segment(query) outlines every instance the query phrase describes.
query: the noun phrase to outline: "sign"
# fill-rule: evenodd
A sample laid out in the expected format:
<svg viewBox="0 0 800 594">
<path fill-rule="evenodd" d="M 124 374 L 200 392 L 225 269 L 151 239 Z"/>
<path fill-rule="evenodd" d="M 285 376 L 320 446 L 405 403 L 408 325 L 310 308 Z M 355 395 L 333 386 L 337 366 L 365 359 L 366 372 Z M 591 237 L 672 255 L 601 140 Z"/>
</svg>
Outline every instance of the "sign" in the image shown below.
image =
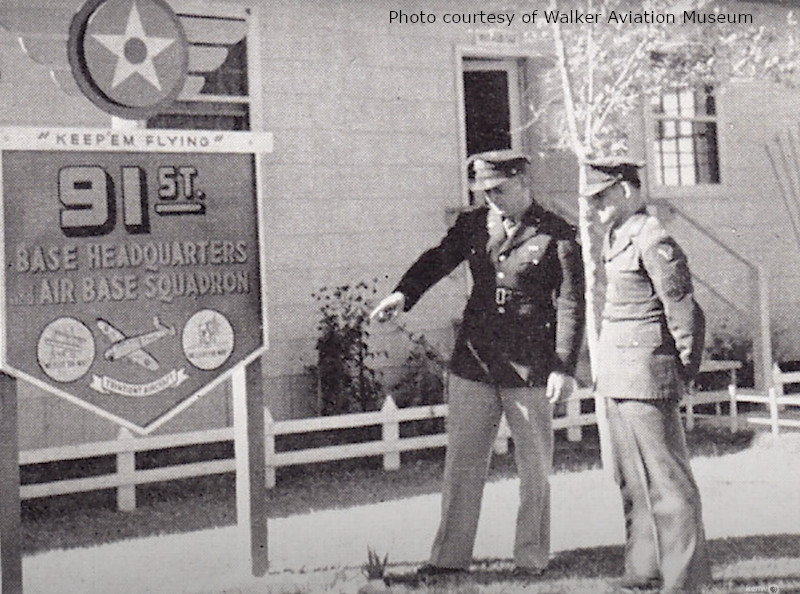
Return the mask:
<svg viewBox="0 0 800 594">
<path fill-rule="evenodd" d="M 150 432 L 224 377 L 238 364 L 251 360 L 266 348 L 265 306 L 256 179 L 257 153 L 271 151 L 271 135 L 250 133 L 140 130 L 136 131 L 0 128 L 3 268 L 0 301 L 3 325 L 0 361 L 3 369 L 142 433 Z"/>
<path fill-rule="evenodd" d="M 75 15 L 71 23 L 68 42 L 68 55 L 73 75 L 81 91 L 100 109 L 122 118 L 137 120 L 145 119 L 162 110 L 178 96 L 186 80 L 188 64 L 188 42 L 180 22 L 168 4 L 162 0 L 89 0 Z"/>
</svg>

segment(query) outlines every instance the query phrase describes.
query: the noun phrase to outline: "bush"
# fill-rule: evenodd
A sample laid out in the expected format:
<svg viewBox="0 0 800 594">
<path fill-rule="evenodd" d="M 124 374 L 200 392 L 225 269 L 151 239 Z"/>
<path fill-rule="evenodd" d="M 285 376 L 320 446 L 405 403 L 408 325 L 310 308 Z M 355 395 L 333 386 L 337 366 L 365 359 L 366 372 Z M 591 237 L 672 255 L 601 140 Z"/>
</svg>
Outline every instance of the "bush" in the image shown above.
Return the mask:
<svg viewBox="0 0 800 594">
<path fill-rule="evenodd" d="M 404 365 L 401 377 L 392 389 L 392 394 L 398 407 L 406 407 L 437 404 L 444 402 L 444 381 L 447 365 L 439 350 L 428 342 L 424 335 L 416 334 L 401 328 L 407 335 L 412 344 L 409 354 Z"/>
<path fill-rule="evenodd" d="M 742 330 L 730 329 L 727 322 L 723 322 L 719 328 L 711 330 L 706 338 L 705 352 L 708 359 L 713 360 L 734 360 L 742 363 L 742 367 L 737 373 L 737 380 L 740 386 L 752 387 L 754 383 L 754 367 L 752 338 L 744 334 Z M 699 376 L 697 380 L 698 388 L 702 390 L 715 390 L 724 389 L 728 382 L 728 378 L 716 373 L 717 377 L 712 377 L 712 374 L 707 374 L 707 377 Z"/>
<path fill-rule="evenodd" d="M 362 281 L 355 285 L 343 285 L 330 288 L 324 286 L 312 295 L 320 304 L 321 318 L 317 326 L 320 333 L 316 343 L 317 364 L 307 368 L 317 388 L 316 411 L 322 415 L 330 415 L 379 410 L 383 399 L 379 373 L 370 366 L 371 361 L 386 353 L 373 351 L 367 341 L 370 335 L 368 330 L 369 314 L 367 305 L 369 298 L 375 295 L 377 279 L 373 279 L 372 286 Z"/>
</svg>

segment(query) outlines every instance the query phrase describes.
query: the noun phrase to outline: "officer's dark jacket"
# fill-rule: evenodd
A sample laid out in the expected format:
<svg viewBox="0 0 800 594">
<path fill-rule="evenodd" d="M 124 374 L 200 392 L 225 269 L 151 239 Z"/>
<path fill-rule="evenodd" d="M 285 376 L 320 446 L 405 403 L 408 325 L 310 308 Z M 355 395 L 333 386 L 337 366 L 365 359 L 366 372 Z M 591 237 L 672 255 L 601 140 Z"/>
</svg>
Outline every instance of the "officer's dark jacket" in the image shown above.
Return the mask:
<svg viewBox="0 0 800 594">
<path fill-rule="evenodd" d="M 499 214 L 484 207 L 460 214 L 440 244 L 422 254 L 406 273 L 394 290 L 404 293 L 406 311 L 414 306 L 426 290 L 448 274 L 462 261 L 468 260 L 473 281 L 472 291 L 464 311 L 451 362 L 451 371 L 464 378 L 509 387 L 544 385 L 550 372 L 557 369 L 573 375 L 582 338 L 584 315 L 584 281 L 581 257 L 575 229 L 562 219 L 534 203 L 522 217 L 519 227 L 507 238 Z"/>
<path fill-rule="evenodd" d="M 640 211 L 624 221 L 614 233 L 613 241 L 610 233 L 606 236 L 603 252 L 607 284 L 599 346 L 600 363 L 597 372 L 597 390 L 601 395 L 616 398 L 650 399 L 681 397 L 684 383 L 692 379 L 699 368 L 703 347 L 705 320 L 702 310 L 695 300 L 686 256 L 657 219 Z"/>
</svg>

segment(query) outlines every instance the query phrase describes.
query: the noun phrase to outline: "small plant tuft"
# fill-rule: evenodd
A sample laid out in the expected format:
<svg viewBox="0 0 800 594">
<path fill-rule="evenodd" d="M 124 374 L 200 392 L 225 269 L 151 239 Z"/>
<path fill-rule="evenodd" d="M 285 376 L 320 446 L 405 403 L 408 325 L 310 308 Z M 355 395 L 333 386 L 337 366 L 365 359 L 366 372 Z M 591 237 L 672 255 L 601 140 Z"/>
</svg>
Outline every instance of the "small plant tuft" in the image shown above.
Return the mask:
<svg viewBox="0 0 800 594">
<path fill-rule="evenodd" d="M 388 562 L 388 553 L 381 559 L 372 547 L 367 547 L 368 557 L 367 563 L 362 566 L 362 570 L 366 576 L 368 580 L 379 580 L 384 578 L 385 572 Z"/>
</svg>

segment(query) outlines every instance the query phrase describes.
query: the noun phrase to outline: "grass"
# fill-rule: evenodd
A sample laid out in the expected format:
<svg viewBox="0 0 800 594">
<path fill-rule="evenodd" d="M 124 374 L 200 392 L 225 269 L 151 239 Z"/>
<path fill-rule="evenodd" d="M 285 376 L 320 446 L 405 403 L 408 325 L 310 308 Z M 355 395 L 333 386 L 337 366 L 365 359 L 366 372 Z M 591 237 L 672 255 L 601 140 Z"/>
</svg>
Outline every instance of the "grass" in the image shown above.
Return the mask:
<svg viewBox="0 0 800 594">
<path fill-rule="evenodd" d="M 415 579 L 413 566 L 389 566 L 388 574 L 391 594 L 503 594 L 521 592 L 532 594 L 611 594 L 617 592 L 615 585 L 623 565 L 623 546 L 571 550 L 559 553 L 552 559 L 544 578 L 529 582 L 513 579 L 511 562 L 506 559 L 486 559 L 475 562 L 468 576 L 444 578 L 425 584 Z M 752 592 L 800 592 L 800 534 L 710 540 L 708 544 L 715 579 L 703 594 L 722 594 Z M 273 577 L 269 585 L 260 584 L 252 589 L 241 588 L 234 591 L 238 594 L 329 594 L 355 591 L 352 585 L 365 582 L 353 568 L 309 573 L 285 573 Z"/>
</svg>

